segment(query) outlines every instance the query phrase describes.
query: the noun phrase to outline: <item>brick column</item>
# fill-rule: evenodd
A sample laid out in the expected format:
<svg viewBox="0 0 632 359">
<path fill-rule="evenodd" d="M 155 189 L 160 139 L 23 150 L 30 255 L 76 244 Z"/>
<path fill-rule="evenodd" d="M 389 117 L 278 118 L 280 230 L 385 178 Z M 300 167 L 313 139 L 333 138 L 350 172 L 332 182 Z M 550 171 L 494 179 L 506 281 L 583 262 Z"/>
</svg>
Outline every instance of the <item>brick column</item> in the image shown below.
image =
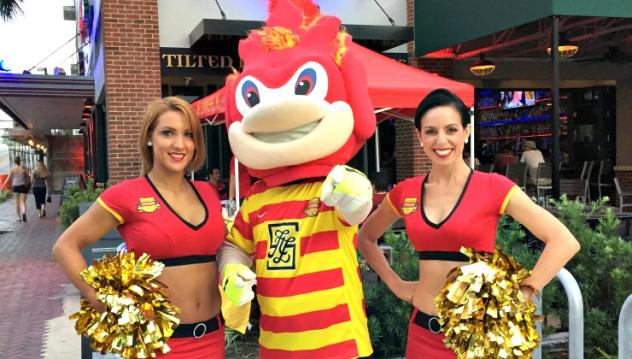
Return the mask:
<svg viewBox="0 0 632 359">
<path fill-rule="evenodd" d="M 140 170 L 140 155 L 137 149 L 137 141 L 141 123 L 148 103 L 161 96 L 161 80 L 159 50 L 158 0 L 109 0 L 103 2 L 101 11 L 104 40 L 106 110 L 107 125 L 109 181 L 115 182 L 139 176 Z"/>
<path fill-rule="evenodd" d="M 396 140 L 395 151 L 395 156 L 397 163 L 397 181 L 399 182 L 407 178 L 418 176 L 428 173 L 431 167 L 431 162 L 423 151 L 420 145 L 413 122 L 398 119 L 395 123 Z"/>
<path fill-rule="evenodd" d="M 413 122 L 401 121 L 397 120 L 395 124 L 396 135 L 395 156 L 397 163 L 397 181 L 416 176 L 426 174 L 431 169 L 431 161 L 425 154 L 420 146 Z M 429 72 L 438 74 L 444 77 L 452 77 L 453 73 L 453 59 L 429 59 L 414 56 L 414 43 L 408 43 L 409 65 L 418 67 Z M 407 0 L 407 22 L 408 26 L 414 26 L 414 21 L 413 0 Z"/>
<path fill-rule="evenodd" d="M 632 143 L 627 137 L 632 131 L 632 121 L 630 121 L 632 114 L 632 105 L 629 100 L 632 93 L 632 79 L 627 79 L 623 80 L 617 80 L 616 95 L 617 96 L 616 103 L 616 164 L 614 170 L 623 191 L 626 192 L 632 191 Z M 614 201 L 618 207 L 618 195 Z"/>
<path fill-rule="evenodd" d="M 632 166 L 615 166 L 614 171 L 623 192 L 632 192 Z M 619 206 L 619 198 L 613 190 L 614 198 L 611 198 L 611 203 L 614 203 L 614 206 Z M 626 200 L 627 201 L 629 200 L 629 196 Z M 627 208 L 626 211 L 630 211 Z"/>
</svg>

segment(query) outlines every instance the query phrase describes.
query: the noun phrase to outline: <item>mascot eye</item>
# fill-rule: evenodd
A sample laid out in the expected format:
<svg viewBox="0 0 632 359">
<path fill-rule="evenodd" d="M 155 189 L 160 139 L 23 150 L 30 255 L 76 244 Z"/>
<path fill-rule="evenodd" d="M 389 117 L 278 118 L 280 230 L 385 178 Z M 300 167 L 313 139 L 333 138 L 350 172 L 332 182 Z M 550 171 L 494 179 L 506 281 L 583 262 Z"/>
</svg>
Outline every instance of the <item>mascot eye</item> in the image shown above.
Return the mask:
<svg viewBox="0 0 632 359">
<path fill-rule="evenodd" d="M 305 68 L 300 74 L 296 82 L 295 89 L 294 91 L 296 95 L 309 95 L 315 87 L 316 83 L 317 76 L 315 70 L 311 68 Z"/>
<path fill-rule="evenodd" d="M 243 98 L 248 106 L 252 108 L 253 107 L 260 103 L 260 98 L 259 91 L 255 83 L 251 81 L 246 81 L 243 85 L 242 90 L 242 94 Z"/>
</svg>

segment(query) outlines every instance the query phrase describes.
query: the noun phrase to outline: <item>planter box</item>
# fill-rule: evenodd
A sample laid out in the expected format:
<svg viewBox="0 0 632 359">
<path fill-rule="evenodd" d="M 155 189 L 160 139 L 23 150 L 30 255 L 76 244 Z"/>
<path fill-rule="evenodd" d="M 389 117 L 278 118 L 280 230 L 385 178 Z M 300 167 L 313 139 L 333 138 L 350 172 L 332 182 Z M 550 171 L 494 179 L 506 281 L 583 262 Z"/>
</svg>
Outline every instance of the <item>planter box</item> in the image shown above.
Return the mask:
<svg viewBox="0 0 632 359">
<path fill-rule="evenodd" d="M 90 265 L 95 260 L 101 259 L 104 255 L 112 255 L 116 254 L 117 246 L 123 243 L 122 239 L 117 229 L 114 229 L 92 244 L 81 249 L 81 252 L 87 264 Z M 81 359 L 110 359 L 119 358 L 119 356 L 108 354 L 110 355 L 102 355 L 98 352 L 94 352 L 90 347 L 89 340 L 86 336 L 82 336 L 81 341 Z M 81 215 L 87 211 L 93 203 L 90 202 L 81 202 L 79 205 L 79 214 Z"/>
<path fill-rule="evenodd" d="M 117 229 L 113 229 L 96 242 L 82 249 L 82 253 L 87 263 L 91 263 L 94 259 L 99 259 L 105 255 L 112 255 L 116 253 L 116 249 L 123 241 Z M 86 212 L 92 204 L 91 202 L 81 202 L 79 205 L 79 211 L 80 215 Z"/>
</svg>

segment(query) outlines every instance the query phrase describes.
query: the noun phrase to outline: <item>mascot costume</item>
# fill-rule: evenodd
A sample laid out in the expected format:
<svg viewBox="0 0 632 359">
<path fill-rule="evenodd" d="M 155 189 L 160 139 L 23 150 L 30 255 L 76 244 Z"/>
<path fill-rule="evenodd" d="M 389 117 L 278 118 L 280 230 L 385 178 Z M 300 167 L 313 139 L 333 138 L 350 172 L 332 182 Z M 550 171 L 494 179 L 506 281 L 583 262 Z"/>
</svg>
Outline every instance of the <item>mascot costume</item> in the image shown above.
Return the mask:
<svg viewBox="0 0 632 359">
<path fill-rule="evenodd" d="M 242 72 L 228 76 L 226 89 L 226 122 L 230 144 L 237 159 L 247 167 L 250 174 L 260 180 L 252 186 L 235 218 L 227 243 L 222 249 L 222 290 L 232 304 L 244 305 L 254 298 L 251 286 L 255 282 L 260 311 L 260 358 L 353 358 L 372 354 L 356 251 L 357 227 L 371 210 L 371 184 L 362 173 L 343 165 L 352 158 L 374 132 L 376 124 L 363 67 L 350 49 L 351 38 L 342 28 L 338 18 L 321 14 L 319 8 L 310 0 L 270 0 L 268 19 L 262 28 L 251 32 L 239 45 L 239 53 L 244 65 Z M 255 274 L 249 270 L 254 259 Z"/>
</svg>

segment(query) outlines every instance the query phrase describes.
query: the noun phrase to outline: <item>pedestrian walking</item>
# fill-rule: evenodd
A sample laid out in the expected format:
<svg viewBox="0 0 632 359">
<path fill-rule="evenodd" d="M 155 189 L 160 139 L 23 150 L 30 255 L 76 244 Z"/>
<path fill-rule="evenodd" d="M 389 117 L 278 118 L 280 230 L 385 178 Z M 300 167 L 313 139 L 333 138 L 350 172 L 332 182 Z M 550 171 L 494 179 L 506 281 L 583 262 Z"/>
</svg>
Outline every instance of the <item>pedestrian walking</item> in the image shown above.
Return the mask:
<svg viewBox="0 0 632 359">
<path fill-rule="evenodd" d="M 50 188 L 48 179 L 50 174 L 44 162 L 40 158 L 36 163 L 35 169 L 32 174 L 32 190 L 34 197 L 36 209 L 38 213 L 38 218 L 46 217 L 46 194 L 50 192 Z"/>
<path fill-rule="evenodd" d="M 9 175 L 5 180 L 2 187 L 3 189 L 5 187 L 7 182 L 11 181 L 11 189 L 14 194 L 16 207 L 17 219 L 18 222 L 27 222 L 26 213 L 27 210 L 26 205 L 26 198 L 31 184 L 28 169 L 21 164 L 21 159 L 18 155 L 14 160 L 15 167 L 11 168 Z"/>
</svg>

